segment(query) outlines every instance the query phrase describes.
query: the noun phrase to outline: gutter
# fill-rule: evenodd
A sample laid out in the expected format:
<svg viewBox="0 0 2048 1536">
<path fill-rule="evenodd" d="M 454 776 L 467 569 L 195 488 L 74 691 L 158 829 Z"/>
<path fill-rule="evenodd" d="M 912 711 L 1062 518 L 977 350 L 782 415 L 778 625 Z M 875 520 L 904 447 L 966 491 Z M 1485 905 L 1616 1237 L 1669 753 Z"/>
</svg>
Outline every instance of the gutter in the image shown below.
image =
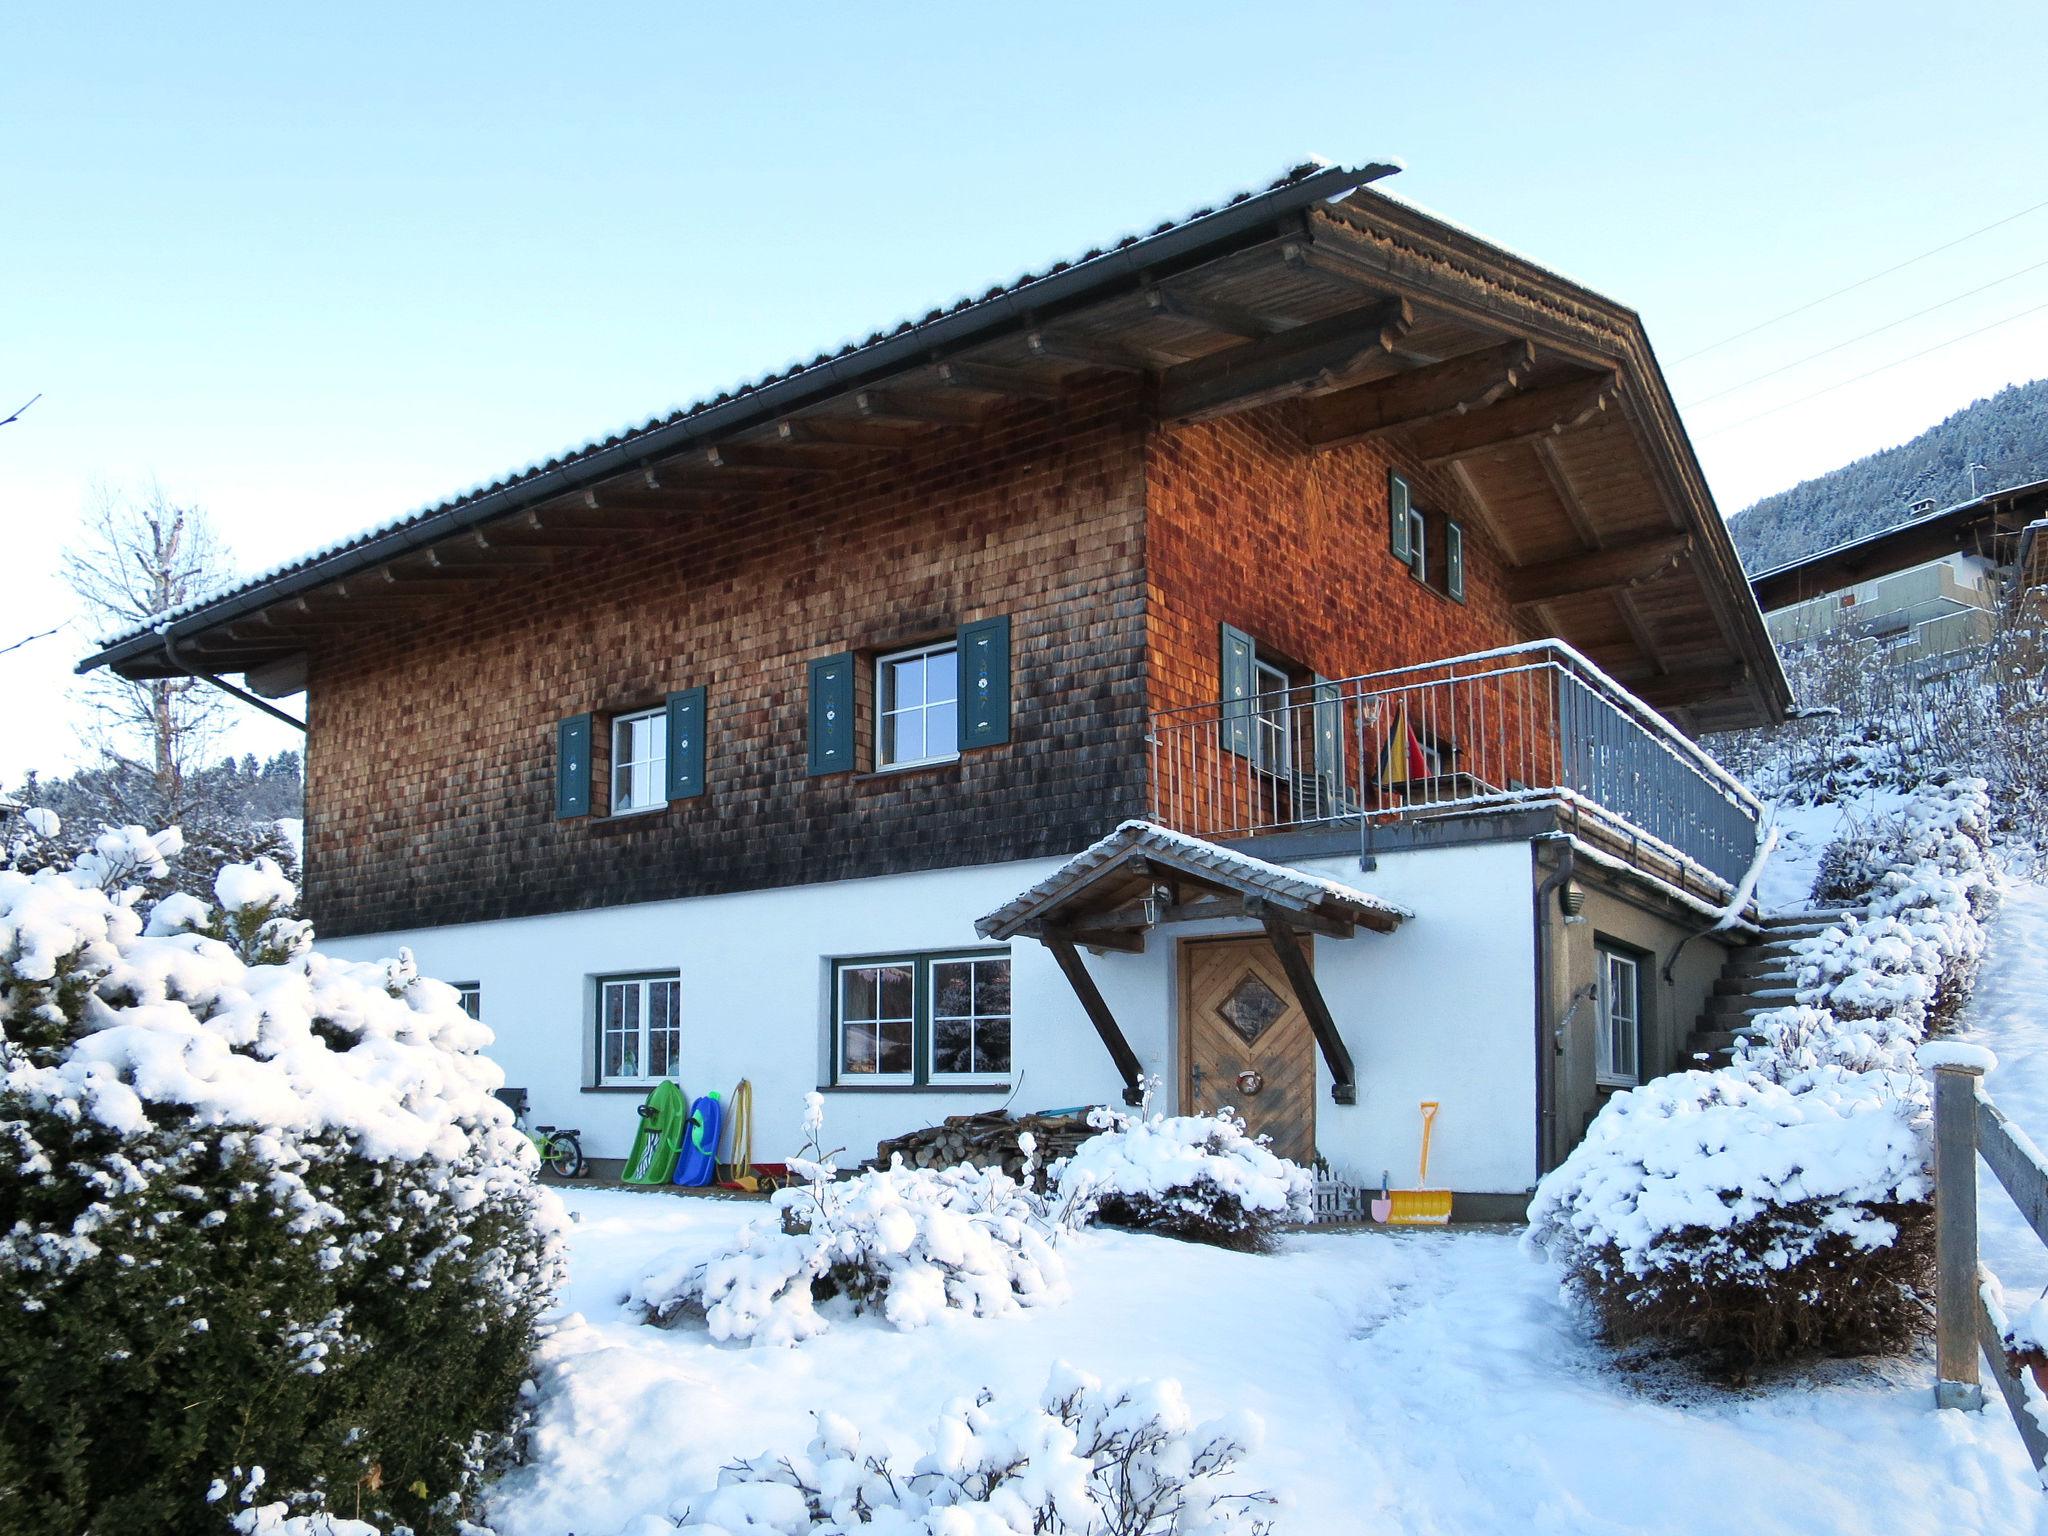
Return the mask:
<svg viewBox="0 0 2048 1536">
<path fill-rule="evenodd" d="M 206 683 L 304 733 L 308 730 L 307 723 L 279 709 L 254 694 L 227 682 L 217 675 L 196 670 L 181 658 L 176 648 L 177 643 L 170 625 L 160 629 L 163 653 L 171 665 L 186 676 Z"/>
<path fill-rule="evenodd" d="M 1575 874 L 1576 856 L 1570 843 L 1563 844 L 1558 868 L 1536 886 L 1533 898 L 1533 917 L 1535 952 L 1534 1042 L 1536 1055 L 1537 1140 L 1536 1167 L 1538 1178 L 1551 1171 L 1551 1150 L 1556 1145 L 1556 1057 L 1559 1045 L 1548 1025 L 1547 1010 L 1549 915 L 1551 896 Z"/>
<path fill-rule="evenodd" d="M 798 371 L 601 448 L 449 506 L 179 617 L 162 628 L 128 636 L 83 659 L 74 670 L 80 674 L 147 654 L 159 634 L 197 632 L 350 574 L 404 556 L 447 536 L 661 459 L 705 439 L 721 436 L 867 384 L 1014 326 L 1043 322 L 1056 307 L 1081 304 L 1106 290 L 1253 233 L 1277 230 L 1276 220 L 1398 172 L 1397 165 L 1371 163 L 1357 168 L 1330 167 L 1024 284 L 1010 287 L 958 310 Z"/>
</svg>

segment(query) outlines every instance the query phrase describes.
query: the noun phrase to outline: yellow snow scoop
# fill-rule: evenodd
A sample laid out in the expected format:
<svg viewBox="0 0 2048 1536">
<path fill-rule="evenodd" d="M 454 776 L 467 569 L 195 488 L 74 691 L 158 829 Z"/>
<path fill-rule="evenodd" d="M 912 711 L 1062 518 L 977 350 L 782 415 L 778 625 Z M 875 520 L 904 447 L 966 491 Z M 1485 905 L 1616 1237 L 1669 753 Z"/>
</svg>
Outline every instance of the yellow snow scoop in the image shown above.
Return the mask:
<svg viewBox="0 0 2048 1536">
<path fill-rule="evenodd" d="M 1374 1218 L 1388 1224 L 1407 1225 L 1443 1225 L 1448 1223 L 1453 1205 L 1450 1191 L 1436 1191 L 1423 1187 L 1412 1190 L 1385 1192 L 1372 1203 Z M 1422 1120 L 1422 1133 L 1418 1185 L 1427 1186 L 1433 1125 L 1439 1106 L 1438 1101 L 1423 1101 L 1420 1105 Z"/>
</svg>

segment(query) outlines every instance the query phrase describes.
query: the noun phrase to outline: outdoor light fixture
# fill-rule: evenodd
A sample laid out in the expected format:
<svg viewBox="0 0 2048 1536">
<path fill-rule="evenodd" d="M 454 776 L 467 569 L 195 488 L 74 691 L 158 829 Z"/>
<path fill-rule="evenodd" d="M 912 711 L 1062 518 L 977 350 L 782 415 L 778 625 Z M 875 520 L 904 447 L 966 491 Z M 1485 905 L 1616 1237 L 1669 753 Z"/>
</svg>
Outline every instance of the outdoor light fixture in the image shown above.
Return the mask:
<svg viewBox="0 0 2048 1536">
<path fill-rule="evenodd" d="M 1559 889 L 1558 895 L 1560 908 L 1567 917 L 1576 918 L 1582 915 L 1585 903 L 1585 890 L 1576 880 L 1567 880 Z"/>
</svg>

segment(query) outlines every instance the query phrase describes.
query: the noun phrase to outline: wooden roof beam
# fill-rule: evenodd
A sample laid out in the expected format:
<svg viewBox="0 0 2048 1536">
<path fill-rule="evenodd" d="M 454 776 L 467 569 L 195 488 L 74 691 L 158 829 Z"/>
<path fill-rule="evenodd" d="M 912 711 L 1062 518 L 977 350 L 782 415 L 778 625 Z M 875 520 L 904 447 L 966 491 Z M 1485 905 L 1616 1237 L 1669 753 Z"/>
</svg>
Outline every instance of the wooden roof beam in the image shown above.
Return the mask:
<svg viewBox="0 0 2048 1536">
<path fill-rule="evenodd" d="M 1624 684 L 1630 692 L 1654 708 L 1663 709 L 1683 706 L 1698 707 L 1708 704 L 1716 697 L 1735 693 L 1751 684 L 1752 674 L 1747 664 L 1733 664 L 1669 672 L 1654 678 Z"/>
<path fill-rule="evenodd" d="M 1027 333 L 1026 347 L 1034 358 L 1052 362 L 1070 363 L 1093 369 L 1141 374 L 1153 371 L 1165 365 L 1158 358 L 1118 344 L 1056 330 L 1041 329 Z"/>
<path fill-rule="evenodd" d="M 853 397 L 856 410 L 865 421 L 930 426 L 955 425 L 977 425 L 989 412 L 988 405 L 966 396 L 943 393 L 869 390 L 857 392 Z"/>
<path fill-rule="evenodd" d="M 1293 324 L 1290 320 L 1266 316 L 1240 306 L 1202 298 L 1179 289 L 1149 288 L 1145 296 L 1148 310 L 1154 315 L 1164 316 L 1215 333 L 1255 341 L 1288 329 Z"/>
<path fill-rule="evenodd" d="M 727 443 L 703 449 L 703 462 L 722 474 L 774 475 L 830 473 L 839 466 L 823 461 L 813 453 L 784 447 Z"/>
<path fill-rule="evenodd" d="M 1362 369 L 1384 360 L 1414 320 L 1406 301 L 1394 299 L 1345 312 L 1166 370 L 1162 378 L 1159 409 L 1166 420 L 1195 420 L 1324 389 L 1356 376 Z"/>
<path fill-rule="evenodd" d="M 1418 426 L 1413 431 L 1412 444 L 1417 456 L 1434 465 L 1449 462 L 1570 430 L 1595 418 L 1613 401 L 1617 386 L 1615 374 L 1603 372 L 1507 396 L 1482 409 Z"/>
<path fill-rule="evenodd" d="M 1516 606 L 1529 606 L 1583 594 L 1626 587 L 1662 572 L 1689 553 L 1693 543 L 1687 535 L 1662 535 L 1577 553 L 1505 573 L 1507 601 Z"/>
<path fill-rule="evenodd" d="M 897 450 L 929 442 L 935 433 L 929 425 L 862 418 L 812 417 L 781 420 L 777 425 L 778 440 L 793 446 L 834 445 L 872 450 Z"/>
<path fill-rule="evenodd" d="M 1063 395 L 1063 386 L 1056 380 L 1049 380 L 1014 369 L 976 362 L 949 360 L 936 365 L 937 378 L 949 387 L 992 394 L 1056 401 Z"/>
<path fill-rule="evenodd" d="M 489 570 L 504 567 L 539 567 L 553 564 L 555 556 L 545 549 L 504 547 L 479 548 L 471 541 L 458 539 L 429 547 L 421 553 L 430 568 L 455 572 Z"/>
<path fill-rule="evenodd" d="M 1313 447 L 1326 448 L 1373 437 L 1397 427 L 1412 426 L 1452 416 L 1459 416 L 1495 403 L 1524 380 L 1534 364 L 1534 346 L 1519 339 L 1309 400 L 1305 407 L 1303 436 Z"/>
</svg>

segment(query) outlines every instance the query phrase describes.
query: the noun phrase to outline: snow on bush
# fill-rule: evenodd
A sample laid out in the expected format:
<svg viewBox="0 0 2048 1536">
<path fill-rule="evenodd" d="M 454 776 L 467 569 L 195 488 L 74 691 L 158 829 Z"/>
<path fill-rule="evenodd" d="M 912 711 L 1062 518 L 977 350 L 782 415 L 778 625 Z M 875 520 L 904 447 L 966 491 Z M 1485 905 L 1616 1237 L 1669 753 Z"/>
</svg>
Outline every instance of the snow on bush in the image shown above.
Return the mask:
<svg viewBox="0 0 2048 1536">
<path fill-rule="evenodd" d="M 226 1467 L 260 1461 L 276 1487 L 308 1490 L 287 1517 L 315 1516 L 321 1503 L 420 1532 L 449 1531 L 513 1426 L 538 1312 L 549 1300 L 560 1267 L 551 1201 L 538 1189 L 533 1149 L 492 1094 L 502 1075 L 478 1053 L 489 1038 L 447 986 L 419 977 L 410 959 L 352 965 L 317 954 L 308 925 L 279 914 L 297 895 L 275 864 L 221 871 L 218 910 L 192 896 L 169 897 L 145 915 L 132 881 L 160 879 L 179 850 L 177 833 L 104 831 L 71 868 L 0 872 L 0 1280 L 12 1302 L 0 1315 L 0 1491 L 13 1529 L 229 1530 L 231 1520 L 270 1518 L 205 1496 Z"/>
<path fill-rule="evenodd" d="M 1759 1015 L 1727 1068 L 1660 1079 L 1609 1101 L 1574 1154 L 1540 1183 L 1530 1214 L 1530 1241 L 1564 1262 L 1569 1284 L 1589 1300 L 1611 1338 L 1654 1337 L 1692 1343 L 1737 1370 L 1797 1353 L 1858 1351 L 1905 1345 L 1921 1330 L 1930 1252 L 1928 1088 L 1915 1052 L 1965 1001 L 1984 947 L 1981 920 L 1995 897 L 1985 856 L 1989 808 L 1982 780 L 1950 779 L 1921 786 L 1897 815 L 1848 834 L 1856 845 L 1835 862 L 1837 872 L 1853 869 L 1864 910 L 1796 945 L 1799 1004 Z"/>
<path fill-rule="evenodd" d="M 909 1536 L 996 1536 L 1000 1533 L 1088 1533 L 1092 1536 L 1252 1536 L 1271 1528 L 1260 1514 L 1274 1503 L 1269 1493 L 1241 1488 L 1237 1464 L 1260 1442 L 1261 1426 L 1249 1413 L 1197 1424 L 1176 1381 L 1145 1382 L 1111 1393 L 1095 1378 L 1063 1365 L 1056 1367 L 1037 1408 L 999 1415 L 990 1394 L 951 1403 L 919 1442 L 932 1448 L 914 1460 L 867 1452 L 855 1427 L 835 1414 L 817 1414 L 817 1434 L 802 1453 L 764 1454 L 727 1468 L 717 1489 L 692 1500 L 680 1526 L 684 1536 L 839 1536 L 863 1530 Z"/>
<path fill-rule="evenodd" d="M 773 1196 L 774 1218 L 751 1222 L 735 1235 L 730 1247 L 706 1259 L 685 1251 L 655 1265 L 628 1298 L 650 1322 L 665 1326 L 702 1316 L 714 1338 L 791 1346 L 827 1328 L 826 1303 L 857 1313 L 877 1310 L 897 1329 L 924 1327 L 949 1308 L 988 1317 L 1064 1300 L 1069 1287 L 1057 1242 L 1083 1211 L 1075 1199 L 1051 1200 L 1030 1188 L 1032 1146 L 1027 1132 L 1025 1182 L 982 1168 L 911 1169 L 894 1157 L 889 1166 L 838 1181 L 836 1165 L 819 1149 L 824 1101 L 812 1093 L 806 1119 L 807 1155 L 790 1163 L 806 1182 Z"/>
<path fill-rule="evenodd" d="M 1083 1143 L 1056 1171 L 1060 1186 L 1092 1199 L 1097 1220 L 1114 1225 L 1150 1230 L 1239 1250 L 1258 1251 L 1270 1246 L 1279 1223 L 1309 1219 L 1313 1181 L 1308 1170 L 1271 1152 L 1264 1139 L 1248 1137 L 1243 1119 L 1226 1107 L 1213 1116 L 1169 1117 L 1096 1108 L 1088 1121 L 1102 1133 Z"/>
</svg>

